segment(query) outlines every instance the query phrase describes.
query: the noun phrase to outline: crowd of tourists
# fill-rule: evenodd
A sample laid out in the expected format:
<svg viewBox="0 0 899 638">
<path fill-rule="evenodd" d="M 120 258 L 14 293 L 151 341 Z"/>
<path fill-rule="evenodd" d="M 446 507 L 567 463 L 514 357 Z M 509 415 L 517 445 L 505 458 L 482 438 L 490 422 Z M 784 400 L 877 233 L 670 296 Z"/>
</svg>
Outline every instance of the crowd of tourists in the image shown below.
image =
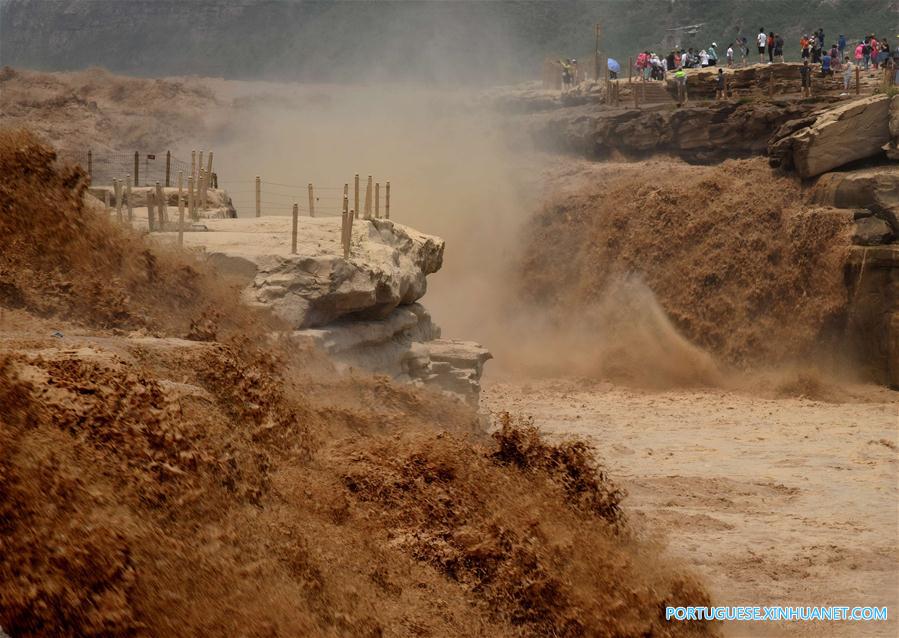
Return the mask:
<svg viewBox="0 0 899 638">
<path fill-rule="evenodd" d="M 899 48 L 891 46 L 887 39 L 870 34 L 853 44 L 842 34 L 828 46 L 823 27 L 809 35 L 804 33 L 799 42 L 799 55 L 805 66 L 810 66 L 824 76 L 840 72 L 844 74 L 844 84 L 848 88 L 853 62 L 863 70 L 883 68 L 899 69 Z M 749 42 L 745 36 L 741 36 L 723 48 L 723 53 L 716 42 L 703 49 L 676 47 L 665 56 L 645 49 L 634 58 L 634 66 L 637 76 L 645 80 L 664 80 L 669 71 L 694 68 L 747 66 L 752 58 Z M 759 64 L 784 62 L 785 41 L 781 34 L 760 28 L 755 40 Z M 802 71 L 803 83 L 807 75 L 814 71 Z"/>
</svg>

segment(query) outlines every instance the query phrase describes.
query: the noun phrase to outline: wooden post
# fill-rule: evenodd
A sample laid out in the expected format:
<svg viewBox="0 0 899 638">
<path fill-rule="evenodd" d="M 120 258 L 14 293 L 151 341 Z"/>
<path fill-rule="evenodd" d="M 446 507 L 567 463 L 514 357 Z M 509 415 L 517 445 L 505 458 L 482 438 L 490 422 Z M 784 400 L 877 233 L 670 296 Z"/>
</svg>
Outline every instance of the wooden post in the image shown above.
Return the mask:
<svg viewBox="0 0 899 638">
<path fill-rule="evenodd" d="M 205 192 L 206 188 L 206 184 L 208 177 L 204 168 L 199 168 L 199 177 L 197 191 L 198 189 L 198 208 L 201 210 L 206 210 Z"/>
<path fill-rule="evenodd" d="M 860 69 L 858 64 L 856 64 L 855 69 L 856 91 L 856 95 L 860 95 Z"/>
<path fill-rule="evenodd" d="M 180 248 L 183 244 L 184 209 L 183 194 L 183 171 L 178 171 L 178 193 L 177 197 L 178 207 L 178 244 Z"/>
<path fill-rule="evenodd" d="M 139 153 L 135 150 L 134 157 L 134 173 L 133 171 L 134 179 L 134 185 L 135 187 L 139 186 Z"/>
<path fill-rule="evenodd" d="M 380 218 L 380 183 L 375 183 L 375 218 Z"/>
<path fill-rule="evenodd" d="M 128 209 L 128 218 L 129 224 L 133 219 L 132 190 L 131 176 L 132 175 L 128 175 L 126 183 L 126 196 Z"/>
<path fill-rule="evenodd" d="M 116 208 L 117 220 L 119 224 L 123 224 L 122 203 L 123 185 L 121 180 L 115 178 L 114 184 L 116 204 Z"/>
<path fill-rule="evenodd" d="M 359 217 L 360 191 L 360 186 L 359 175 L 355 173 L 354 180 L 354 216 L 357 220 Z"/>
<path fill-rule="evenodd" d="M 92 150 L 89 149 L 87 153 L 87 167 L 88 175 L 92 180 Z"/>
<path fill-rule="evenodd" d="M 385 188 L 385 218 L 390 220 L 390 182 L 387 180 Z"/>
<path fill-rule="evenodd" d="M 196 182 L 198 190 L 199 195 L 200 181 L 200 173 L 203 168 L 203 156 L 204 152 L 201 150 L 198 151 L 197 174 L 197 182 Z M 198 200 L 199 202 L 199 197 Z"/>
<path fill-rule="evenodd" d="M 167 209 L 165 196 L 161 184 L 157 181 L 155 184 L 155 189 L 157 201 L 158 215 L 159 224 L 161 230 L 164 230 L 164 224 L 167 220 Z"/>
<path fill-rule="evenodd" d="M 155 224 L 154 221 L 155 216 L 154 209 L 155 202 L 154 201 L 155 197 L 153 191 L 149 190 L 147 193 L 148 226 L 149 232 L 153 232 Z"/>
<path fill-rule="evenodd" d="M 203 189 L 202 199 L 203 201 L 204 211 L 208 206 L 208 190 L 211 184 L 212 176 L 213 151 L 209 151 L 208 153 L 206 171 Z"/>
<path fill-rule="evenodd" d="M 292 213 L 292 233 L 291 250 L 291 254 L 297 254 L 297 239 L 298 217 L 298 204 L 294 202 Z"/>
<path fill-rule="evenodd" d="M 368 177 L 365 198 L 365 218 L 370 220 L 371 216 L 371 209 L 372 187 L 372 177 L 370 174 Z"/>
<path fill-rule="evenodd" d="M 179 226 L 184 223 L 184 171 L 178 171 L 178 224 Z"/>
<path fill-rule="evenodd" d="M 260 176 L 256 176 L 255 181 L 255 190 L 256 212 L 256 217 L 261 217 L 261 180 Z"/>
<path fill-rule="evenodd" d="M 311 217 L 315 217 L 314 208 L 314 200 L 313 187 L 312 183 L 308 183 L 309 215 Z"/>
<path fill-rule="evenodd" d="M 196 150 L 191 150 L 191 162 L 190 177 L 194 178 L 194 182 L 196 182 L 196 176 L 197 178 L 196 169 Z"/>
<path fill-rule="evenodd" d="M 166 152 L 165 181 L 165 187 L 170 187 L 171 185 L 170 175 L 171 171 L 171 153 L 168 149 Z"/>
<path fill-rule="evenodd" d="M 192 174 L 188 178 L 188 209 L 190 217 L 192 221 L 197 221 L 197 218 L 195 217 L 194 188 L 194 178 Z"/>
<path fill-rule="evenodd" d="M 349 257 L 351 232 L 350 227 L 350 219 L 348 199 L 348 184 L 345 184 L 343 198 L 342 225 L 342 233 L 341 237 L 343 250 L 345 259 Z"/>
</svg>

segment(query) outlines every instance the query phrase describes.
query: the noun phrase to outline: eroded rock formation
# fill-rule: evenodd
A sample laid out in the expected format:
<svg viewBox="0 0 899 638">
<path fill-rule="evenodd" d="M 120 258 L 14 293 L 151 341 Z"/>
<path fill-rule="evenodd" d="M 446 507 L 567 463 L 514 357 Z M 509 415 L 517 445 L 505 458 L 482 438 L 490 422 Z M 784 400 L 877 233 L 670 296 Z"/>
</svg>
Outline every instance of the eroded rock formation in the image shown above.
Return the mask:
<svg viewBox="0 0 899 638">
<path fill-rule="evenodd" d="M 357 368 L 447 390 L 476 405 L 480 391 L 479 381 L 489 352 L 477 343 L 441 340 L 439 330 L 424 307 L 417 303 L 427 291 L 427 276 L 442 267 L 444 241 L 386 219 L 355 220 L 350 258 L 344 258 L 340 240 L 340 217 L 299 218 L 297 254 L 291 254 L 291 219 L 286 216 L 203 221 L 208 231 L 183 234 L 185 246 L 202 248 L 217 269 L 245 282 L 243 296 L 250 304 L 267 307 L 296 330 L 291 334 L 297 340 L 310 340 L 329 355 L 339 368 Z"/>
<path fill-rule="evenodd" d="M 856 160 L 882 155 L 884 146 L 890 142 L 889 118 L 890 100 L 886 95 L 874 95 L 849 102 L 826 110 L 809 122 L 793 130 L 783 130 L 773 137 L 768 146 L 768 152 L 772 166 L 795 170 L 803 178 L 813 177 Z"/>
</svg>

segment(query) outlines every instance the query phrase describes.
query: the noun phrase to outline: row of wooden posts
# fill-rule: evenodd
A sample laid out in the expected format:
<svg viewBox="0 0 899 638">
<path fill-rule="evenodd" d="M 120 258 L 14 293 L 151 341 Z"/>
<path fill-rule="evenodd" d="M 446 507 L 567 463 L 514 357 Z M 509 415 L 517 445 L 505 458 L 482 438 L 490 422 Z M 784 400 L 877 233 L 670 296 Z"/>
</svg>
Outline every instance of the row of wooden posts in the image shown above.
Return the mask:
<svg viewBox="0 0 899 638">
<path fill-rule="evenodd" d="M 371 175 L 368 175 L 365 193 L 363 216 L 366 219 L 381 217 L 381 186 L 380 182 L 374 183 Z M 262 217 L 262 190 L 263 182 L 260 176 L 255 177 L 255 205 L 256 217 Z M 357 173 L 354 177 L 354 206 L 351 210 L 357 220 L 360 214 L 360 177 Z M 307 186 L 308 194 L 308 211 L 310 217 L 315 217 L 315 187 L 310 182 Z M 388 180 L 385 184 L 385 199 L 384 218 L 390 219 L 390 184 Z M 349 185 L 345 184 L 345 190 L 348 190 Z"/>
<path fill-rule="evenodd" d="M 199 151 L 193 150 L 191 160 L 191 174 L 195 181 L 199 183 L 204 173 L 208 176 L 207 181 L 207 186 L 214 188 L 218 188 L 217 174 L 212 171 L 213 152 L 209 150 L 207 165 L 205 169 L 202 168 L 204 151 Z M 135 150 L 134 155 L 133 173 L 129 175 L 129 180 L 133 174 L 133 185 L 138 186 L 140 182 L 140 153 Z M 166 150 L 166 157 L 164 187 L 171 187 L 171 152 Z M 93 177 L 93 153 L 91 148 L 87 152 L 87 169 L 89 177 Z M 197 160 L 199 156 L 199 163 Z"/>
<path fill-rule="evenodd" d="M 353 220 L 360 218 L 360 177 L 357 173 L 354 177 L 354 207 L 350 208 L 349 183 L 344 183 L 341 216 L 341 243 L 345 259 L 349 257 L 351 250 Z M 368 176 L 364 197 L 364 208 L 362 212 L 363 219 L 381 218 L 381 184 L 374 182 L 372 176 Z M 292 210 L 291 254 L 297 254 L 297 240 L 299 207 L 298 203 L 294 203 Z M 389 180 L 385 183 L 384 216 L 385 220 L 390 218 L 390 202 L 391 186 Z M 258 175 L 255 180 L 256 208 L 256 216 L 261 217 L 261 179 Z M 309 217 L 315 217 L 315 205 L 314 186 L 310 182 L 308 189 Z"/>
<path fill-rule="evenodd" d="M 190 219 L 195 222 L 199 220 L 199 210 L 207 207 L 207 185 L 204 174 L 196 181 L 193 175 L 187 177 L 187 193 L 184 192 L 183 171 L 179 171 L 177 200 L 178 212 L 178 245 L 183 245 L 183 233 L 185 206 Z M 157 181 L 154 189 L 147 192 L 148 225 L 149 231 L 162 230 L 168 220 L 167 203 L 162 184 Z M 115 198 L 117 219 L 120 224 L 126 222 L 122 207 L 127 207 L 127 220 L 129 224 L 133 221 L 133 201 L 131 177 L 129 174 L 126 179 L 113 179 L 113 187 Z M 109 191 L 105 191 L 105 206 L 110 209 Z M 212 158 L 210 152 L 209 165 Z"/>
</svg>

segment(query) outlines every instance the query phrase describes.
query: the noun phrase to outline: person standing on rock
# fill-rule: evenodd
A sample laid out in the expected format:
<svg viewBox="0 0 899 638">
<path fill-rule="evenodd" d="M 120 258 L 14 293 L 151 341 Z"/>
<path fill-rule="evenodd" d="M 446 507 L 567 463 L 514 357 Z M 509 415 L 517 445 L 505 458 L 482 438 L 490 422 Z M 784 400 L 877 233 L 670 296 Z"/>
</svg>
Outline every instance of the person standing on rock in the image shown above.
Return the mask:
<svg viewBox="0 0 899 638">
<path fill-rule="evenodd" d="M 734 68 L 734 54 L 733 43 L 730 43 L 727 48 L 726 52 L 726 56 L 727 64 L 728 68 Z"/>
<path fill-rule="evenodd" d="M 801 65 L 800 70 L 802 89 L 802 97 L 810 97 L 811 77 L 811 68 L 808 59 L 804 59 L 802 67 Z"/>
<path fill-rule="evenodd" d="M 725 95 L 725 78 L 724 73 L 722 68 L 718 68 L 718 74 L 716 78 L 716 101 L 724 100 L 726 96 Z"/>
<path fill-rule="evenodd" d="M 678 103 L 680 105 L 685 104 L 687 99 L 686 88 L 686 73 L 683 67 L 679 67 L 674 74 L 677 89 Z"/>
<path fill-rule="evenodd" d="M 784 42 L 783 37 L 779 34 L 775 34 L 774 49 L 774 59 L 776 62 L 783 63 L 784 61 L 783 52 Z"/>
<path fill-rule="evenodd" d="M 718 62 L 717 42 L 713 42 L 707 51 L 709 64 L 711 66 L 716 66 Z"/>
<path fill-rule="evenodd" d="M 772 32 L 769 32 L 766 42 L 769 60 L 769 64 L 773 63 L 774 59 L 774 48 L 775 38 L 773 30 Z"/>
<path fill-rule="evenodd" d="M 822 57 L 821 68 L 822 77 L 826 77 L 832 75 L 832 69 L 831 67 L 832 59 L 829 52 L 825 50 Z"/>
<path fill-rule="evenodd" d="M 764 28 L 761 28 L 757 37 L 757 42 L 759 57 L 759 63 L 764 65 L 764 57 L 767 41 L 767 36 L 764 31 Z"/>
<path fill-rule="evenodd" d="M 864 52 L 864 42 L 859 42 L 855 49 L 855 57 L 856 65 L 860 66 L 862 64 Z"/>
<path fill-rule="evenodd" d="M 852 78 L 854 70 L 854 66 L 851 61 L 849 56 L 847 54 L 844 58 L 843 75 L 843 80 L 844 92 L 848 93 Z"/>
<path fill-rule="evenodd" d="M 843 59 L 845 54 L 844 53 L 847 43 L 845 37 L 841 34 L 838 39 L 838 45 L 839 59 Z"/>
</svg>

